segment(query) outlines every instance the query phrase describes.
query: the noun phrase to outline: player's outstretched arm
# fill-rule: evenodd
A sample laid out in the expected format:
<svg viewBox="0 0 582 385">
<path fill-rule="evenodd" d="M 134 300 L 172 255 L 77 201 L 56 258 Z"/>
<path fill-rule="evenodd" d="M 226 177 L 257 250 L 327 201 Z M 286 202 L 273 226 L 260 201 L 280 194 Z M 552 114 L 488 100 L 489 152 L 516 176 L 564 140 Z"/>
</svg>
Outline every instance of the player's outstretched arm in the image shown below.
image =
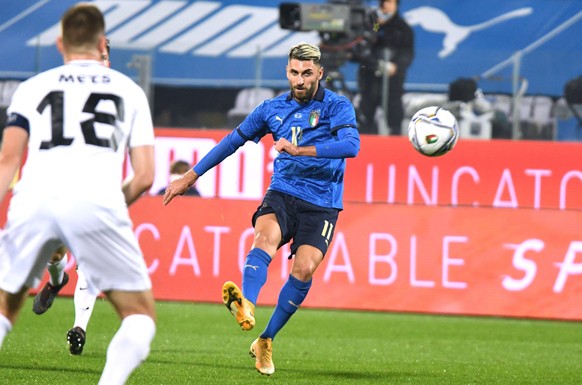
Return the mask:
<svg viewBox="0 0 582 385">
<path fill-rule="evenodd" d="M 182 195 L 195 183 L 199 176 L 191 169 L 181 177 L 171 182 L 166 189 L 163 198 L 163 204 L 165 205 L 169 204 L 172 199 L 177 195 Z"/>
<path fill-rule="evenodd" d="M 183 195 L 197 180 L 197 179 L 207 171 L 216 166 L 226 158 L 231 155 L 247 141 L 236 129 L 227 135 L 215 146 L 198 162 L 194 168 L 186 172 L 182 177 L 171 182 L 166 189 L 163 198 L 163 204 L 166 205 L 177 195 Z"/>
</svg>

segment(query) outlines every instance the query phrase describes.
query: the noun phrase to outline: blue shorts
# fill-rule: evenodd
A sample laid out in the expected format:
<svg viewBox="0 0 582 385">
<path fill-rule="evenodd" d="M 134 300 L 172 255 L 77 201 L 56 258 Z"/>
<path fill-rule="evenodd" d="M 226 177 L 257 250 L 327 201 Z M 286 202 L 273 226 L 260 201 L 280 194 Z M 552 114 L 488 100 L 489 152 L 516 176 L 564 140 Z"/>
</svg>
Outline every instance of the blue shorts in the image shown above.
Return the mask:
<svg viewBox="0 0 582 385">
<path fill-rule="evenodd" d="M 252 218 L 253 228 L 258 217 L 267 214 L 274 213 L 281 229 L 282 239 L 278 248 L 292 240 L 290 259 L 294 256 L 299 246 L 304 245 L 309 245 L 318 248 L 324 256 L 332 240 L 339 213 L 338 209 L 327 208 L 315 205 L 288 194 L 273 190 L 268 190 L 263 199 L 262 203 L 257 209 Z"/>
</svg>

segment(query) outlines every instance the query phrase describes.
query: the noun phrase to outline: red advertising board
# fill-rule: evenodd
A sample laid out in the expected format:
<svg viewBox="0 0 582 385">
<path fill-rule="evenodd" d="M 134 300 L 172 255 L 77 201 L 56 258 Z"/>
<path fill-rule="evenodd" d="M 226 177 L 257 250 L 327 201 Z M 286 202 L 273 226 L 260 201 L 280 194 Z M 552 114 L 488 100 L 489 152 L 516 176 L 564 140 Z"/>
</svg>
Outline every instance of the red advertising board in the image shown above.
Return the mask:
<svg viewBox="0 0 582 385">
<path fill-rule="evenodd" d="M 544 318 L 582 320 L 578 294 L 582 291 L 582 228 L 582 145 L 577 143 L 460 140 L 455 149 L 444 157 L 430 158 L 416 153 L 405 138 L 364 136 L 359 157 L 348 160 L 344 210 L 340 215 L 334 239 L 324 261 L 316 273 L 311 291 L 304 305 L 310 307 Z M 221 302 L 221 285 L 228 279 L 240 283 L 242 265 L 253 238 L 250 219 L 268 185 L 275 153 L 270 138 L 264 138 L 259 144 L 250 143 L 199 179 L 197 185 L 203 197 L 179 197 L 168 206 L 163 206 L 160 196 L 144 196 L 129 209 L 151 274 L 157 299 Z M 226 132 L 214 130 L 158 130 L 156 146 L 157 176 L 152 192 L 167 184 L 169 162 L 178 158 L 194 162 L 210 150 Z M 271 265 L 268 281 L 259 298 L 259 304 L 273 305 L 289 271 L 288 248 L 284 247 Z M 65 292 L 71 294 L 73 284 Z"/>
<path fill-rule="evenodd" d="M 582 209 L 582 144 L 561 142 L 494 140 L 460 140 L 454 150 L 444 156 L 432 158 L 423 156 L 416 152 L 404 137 L 363 136 L 360 154 L 356 158 L 348 160 L 348 168 L 345 178 L 345 201 L 433 206 L 468 206 L 472 207 Z M 272 162 L 276 154 L 271 137 L 264 137 L 259 144 L 248 143 L 240 150 L 198 181 L 197 185 L 203 196 L 240 199 L 260 199 L 269 183 L 272 170 Z M 156 147 L 157 175 L 152 191 L 156 191 L 167 183 L 169 163 L 178 158 L 194 163 L 209 151 L 228 131 L 220 130 L 169 130 L 159 129 Z"/>
<path fill-rule="evenodd" d="M 323 263 L 316 273 L 312 290 L 304 306 L 440 313 L 582 319 L 582 308 L 577 305 L 582 287 L 582 243 L 579 230 L 582 226 L 582 216 L 577 211 L 537 210 L 516 210 L 463 207 L 425 207 L 349 202 L 340 217 L 334 239 Z M 240 282 L 241 268 L 253 238 L 250 218 L 258 202 L 183 197 L 164 208 L 159 197 L 149 197 L 140 201 L 132 210 L 136 230 L 152 273 L 157 298 L 214 302 L 220 301 L 221 285 L 226 279 Z M 289 271 L 288 252 L 286 247 L 272 263 L 268 282 L 259 299 L 260 304 L 274 304 Z"/>
</svg>

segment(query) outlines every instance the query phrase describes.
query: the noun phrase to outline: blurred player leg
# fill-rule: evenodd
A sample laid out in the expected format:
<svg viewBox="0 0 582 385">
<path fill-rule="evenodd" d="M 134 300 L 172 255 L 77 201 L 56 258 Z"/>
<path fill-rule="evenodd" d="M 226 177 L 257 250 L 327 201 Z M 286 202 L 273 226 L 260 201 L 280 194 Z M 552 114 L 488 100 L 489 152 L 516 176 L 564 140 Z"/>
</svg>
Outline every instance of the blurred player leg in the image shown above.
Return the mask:
<svg viewBox="0 0 582 385">
<path fill-rule="evenodd" d="M 15 294 L 9 293 L 3 290 L 0 290 L 0 347 L 2 347 L 3 341 L 7 334 L 11 331 L 14 324 L 20 313 L 21 308 L 24 304 L 25 299 L 29 289 L 25 287 Z"/>
<path fill-rule="evenodd" d="M 66 267 L 68 259 L 67 255 L 67 251 L 65 246 L 61 246 L 56 250 L 47 266 L 47 270 L 49 274 L 49 280 L 50 284 L 54 287 L 60 285 L 64 278 L 65 273 L 64 271 Z"/>
<path fill-rule="evenodd" d="M 4 315 L 0 314 L 0 348 L 2 345 L 3 341 L 5 337 L 12 329 L 12 324 Z"/>
<path fill-rule="evenodd" d="M 67 333 L 67 340 L 69 345 L 70 353 L 74 355 L 79 355 L 82 353 L 86 339 L 86 330 L 96 301 L 97 295 L 93 294 L 94 290 L 91 289 L 84 273 L 77 267 L 77 275 L 78 277 L 74 295 L 75 317 L 74 325 Z"/>
<path fill-rule="evenodd" d="M 41 290 L 37 294 L 34 299 L 33 306 L 33 311 L 37 314 L 42 314 L 48 310 L 61 289 L 68 283 L 69 279 L 68 274 L 64 271 L 67 264 L 67 255 L 65 246 L 60 246 L 54 253 L 50 261 L 47 265 L 47 269 L 50 277 L 49 280 Z"/>
<path fill-rule="evenodd" d="M 151 290 L 138 292 L 131 292 L 113 291 L 105 293 L 122 319 L 121 325 L 108 346 L 106 364 L 99 382 L 100 385 L 107 385 L 124 384 L 129 376 L 147 357 L 150 351 L 150 346 L 156 332 L 154 299 Z"/>
</svg>

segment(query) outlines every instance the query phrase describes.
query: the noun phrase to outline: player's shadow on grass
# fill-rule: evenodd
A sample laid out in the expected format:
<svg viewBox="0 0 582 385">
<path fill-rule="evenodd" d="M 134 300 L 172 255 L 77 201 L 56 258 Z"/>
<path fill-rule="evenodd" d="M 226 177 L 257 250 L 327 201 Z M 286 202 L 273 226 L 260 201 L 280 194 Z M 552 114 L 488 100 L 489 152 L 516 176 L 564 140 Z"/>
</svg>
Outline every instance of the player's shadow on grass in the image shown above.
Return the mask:
<svg viewBox="0 0 582 385">
<path fill-rule="evenodd" d="M 377 370 L 364 372 L 343 370 L 337 370 L 331 369 L 327 370 L 323 369 L 300 369 L 301 373 L 311 379 L 315 382 L 318 377 L 323 381 L 328 381 L 331 379 L 358 380 L 375 381 L 386 384 L 386 380 L 392 378 L 392 379 L 399 378 L 410 378 L 419 377 L 419 372 L 396 372 L 388 369 L 380 371 Z M 295 376 L 299 371 L 295 368 L 287 370 Z M 280 372 L 285 372 L 287 368 L 276 369 Z"/>
<path fill-rule="evenodd" d="M 35 365 L 33 366 L 27 363 L 21 365 L 19 364 L 4 364 L 0 363 L 0 369 L 23 370 L 28 372 L 32 371 L 47 372 L 56 372 L 60 373 L 65 372 L 69 372 L 73 373 L 77 375 L 81 372 L 95 374 L 96 376 L 100 376 L 102 372 L 102 368 L 96 369 L 72 367 L 68 368 L 65 366 L 47 366 Z"/>
<path fill-rule="evenodd" d="M 425 376 L 417 372 L 397 372 L 389 370 L 361 372 L 344 370 L 324 369 L 299 369 L 276 365 L 276 373 L 272 376 L 277 377 L 297 377 L 299 372 L 306 377 L 310 378 L 316 384 L 319 377 L 322 383 L 327 383 L 334 378 L 337 379 L 374 382 L 386 384 L 387 379 L 417 378 Z M 250 359 L 239 361 L 232 360 L 217 360 L 211 363 L 203 362 L 196 362 L 195 366 L 202 368 L 205 367 L 212 371 L 223 368 L 227 371 L 233 371 L 239 374 L 241 370 L 247 371 L 252 375 L 256 375 L 254 364 L 254 360 Z M 151 363 L 176 365 L 180 363 L 175 360 L 165 359 L 160 359 L 150 356 L 145 364 Z M 183 365 L 191 368 L 193 364 L 191 360 L 184 360 Z"/>
</svg>

